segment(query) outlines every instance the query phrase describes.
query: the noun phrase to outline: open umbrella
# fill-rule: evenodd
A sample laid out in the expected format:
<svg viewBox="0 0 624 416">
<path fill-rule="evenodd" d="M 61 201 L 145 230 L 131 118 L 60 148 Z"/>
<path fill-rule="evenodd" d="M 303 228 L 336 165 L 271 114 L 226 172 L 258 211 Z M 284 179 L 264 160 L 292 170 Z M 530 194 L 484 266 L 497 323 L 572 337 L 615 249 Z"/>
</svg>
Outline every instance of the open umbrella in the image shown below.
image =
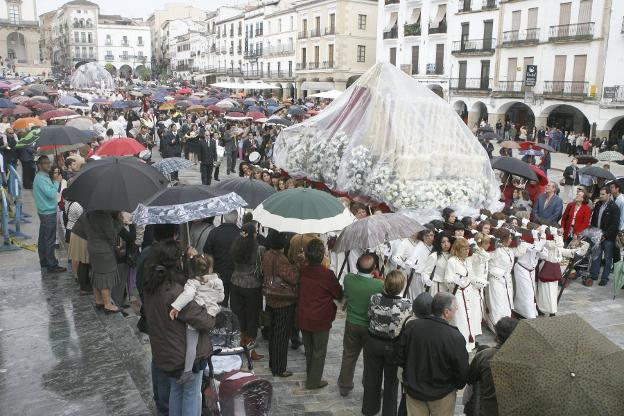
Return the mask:
<svg viewBox="0 0 624 416">
<path fill-rule="evenodd" d="M 160 104 L 159 110 L 163 111 L 167 111 L 175 109 L 175 102 L 171 102 L 170 100 L 170 102 L 166 102 L 161 105 Z"/>
<path fill-rule="evenodd" d="M 92 128 L 94 123 L 93 122 L 91 118 L 85 117 L 78 117 L 67 121 L 64 125 L 77 128 L 81 130 L 87 130 Z"/>
<path fill-rule="evenodd" d="M 56 107 L 51 104 L 46 103 L 42 103 L 34 102 L 37 103 L 31 106 L 32 108 L 40 113 L 44 113 L 43 112 L 56 110 Z"/>
<path fill-rule="evenodd" d="M 544 172 L 536 166 L 534 165 L 530 165 L 530 168 L 534 171 L 537 176 L 539 184 L 543 186 L 547 185 L 549 181 L 548 178 Z"/>
<path fill-rule="evenodd" d="M 32 111 L 24 106 L 20 105 L 16 105 L 15 107 L 11 108 L 6 108 L 0 109 L 0 111 L 3 115 L 10 116 L 16 116 L 27 115 L 32 114 Z"/>
<path fill-rule="evenodd" d="M 588 155 L 578 155 L 577 157 L 576 155 L 577 163 L 580 164 L 584 165 L 587 164 L 594 164 L 598 162 L 598 158 L 597 160 L 595 157 Z"/>
<path fill-rule="evenodd" d="M 25 118 L 20 118 L 13 122 L 12 127 L 15 129 L 28 129 L 35 126 L 42 126 L 46 124 L 41 120 L 35 117 L 23 117 Z"/>
<path fill-rule="evenodd" d="M 204 107 L 201 105 L 191 105 L 185 110 L 188 112 L 201 112 L 206 111 L 205 107 Z"/>
<path fill-rule="evenodd" d="M 247 113 L 247 116 L 251 117 L 254 121 L 262 118 L 266 118 L 266 115 L 260 112 L 252 111 L 251 111 Z"/>
<path fill-rule="evenodd" d="M 545 143 L 537 143 L 537 147 L 538 147 L 544 150 L 551 152 L 555 152 L 556 150 L 551 146 Z"/>
<path fill-rule="evenodd" d="M 224 99 L 215 104 L 218 107 L 222 109 L 230 109 L 236 106 L 232 101 L 228 99 Z"/>
<path fill-rule="evenodd" d="M 271 118 L 267 120 L 266 125 L 273 125 L 287 127 L 291 125 L 293 123 L 289 120 L 284 118 Z"/>
<path fill-rule="evenodd" d="M 184 158 L 176 157 L 162 159 L 153 164 L 152 166 L 165 175 L 193 166 L 193 162 Z"/>
<path fill-rule="evenodd" d="M 119 100 L 115 101 L 113 101 L 111 107 L 113 109 L 124 109 L 128 108 L 128 106 L 127 102 Z"/>
<path fill-rule="evenodd" d="M 253 210 L 253 218 L 262 225 L 283 232 L 291 232 L 299 234 L 314 233 L 322 234 L 327 232 L 341 230 L 353 222 L 354 218 L 338 199 L 327 193 L 309 188 L 298 188 L 285 190 L 274 194 Z"/>
<path fill-rule="evenodd" d="M 483 127 L 479 127 L 478 130 L 480 132 L 484 132 L 482 133 L 489 132 L 494 132 L 494 129 L 492 127 L 488 125 L 484 125 Z"/>
<path fill-rule="evenodd" d="M 501 415 L 514 416 L 539 415 L 559 416 L 578 415 L 620 415 L 624 406 L 624 385 L 621 381 L 624 373 L 624 351 L 576 314 L 545 318 L 521 320 L 512 334 L 490 361 L 490 365 L 495 385 L 499 411 Z"/>
<path fill-rule="evenodd" d="M 79 115 L 75 112 L 71 110 L 67 109 L 60 109 L 56 110 L 46 111 L 39 116 L 40 119 L 45 120 L 57 119 L 63 117 L 75 117 Z"/>
<path fill-rule="evenodd" d="M 96 150 L 95 154 L 99 156 L 119 156 L 136 155 L 145 149 L 145 147 L 133 138 L 123 137 L 125 138 L 118 138 L 106 141 Z"/>
<path fill-rule="evenodd" d="M 91 141 L 94 132 L 81 130 L 70 126 L 43 126 L 39 131 L 39 137 L 37 141 L 37 147 L 52 146 L 75 145 L 85 144 Z"/>
<path fill-rule="evenodd" d="M 599 178 L 603 178 L 607 180 L 613 180 L 617 178 L 609 171 L 605 169 L 601 168 L 597 166 L 587 166 L 579 169 L 578 174 L 596 177 Z"/>
<path fill-rule="evenodd" d="M 166 178 L 154 168 L 134 157 L 110 157 L 88 163 L 77 175 L 67 189 L 66 199 L 79 202 L 86 211 L 105 210 L 133 212 L 139 204 L 166 186 L 168 182 Z"/>
<path fill-rule="evenodd" d="M 302 107 L 298 106 L 290 106 L 292 107 L 288 110 L 288 114 L 289 114 L 297 116 L 302 116 L 306 114 L 307 112 L 307 108 Z"/>
<path fill-rule="evenodd" d="M 519 148 L 522 150 L 534 150 L 539 151 L 543 150 L 535 143 L 530 141 L 525 141 L 520 143 L 519 144 Z"/>
<path fill-rule="evenodd" d="M 253 209 L 257 207 L 261 203 L 276 192 L 275 189 L 263 181 L 249 178 L 235 178 L 222 181 L 219 183 L 210 187 L 225 192 L 233 192 L 241 196 L 247 203 L 247 207 Z"/>
<path fill-rule="evenodd" d="M 225 111 L 224 109 L 216 105 L 212 104 L 207 106 L 207 110 L 212 112 L 215 113 L 219 114 Z"/>
<path fill-rule="evenodd" d="M 536 181 L 538 180 L 537 174 L 535 172 L 530 166 L 530 165 L 518 159 L 511 157 L 505 157 L 492 158 L 492 168 L 531 180 Z"/>
<path fill-rule="evenodd" d="M 72 96 L 63 96 L 59 98 L 59 104 L 66 106 L 71 105 L 75 105 L 80 103 L 80 100 L 79 100 Z"/>
<path fill-rule="evenodd" d="M 0 99 L 0 108 L 4 109 L 5 108 L 14 108 L 16 105 L 17 104 L 7 99 L 1 98 Z"/>
<path fill-rule="evenodd" d="M 529 149 L 527 150 L 521 150 L 520 153 L 521 155 L 526 156 L 543 156 L 544 154 L 541 150 Z"/>
<path fill-rule="evenodd" d="M 238 112 L 230 112 L 226 114 L 224 118 L 228 120 L 248 120 L 253 118 L 249 116 L 246 116 L 244 113 Z"/>
<path fill-rule="evenodd" d="M 386 242 L 411 237 L 425 228 L 414 220 L 400 213 L 388 213 L 386 214 L 376 215 L 370 216 L 354 222 L 343 229 L 334 246 L 333 251 L 338 252 L 344 252 L 356 249 L 364 250 L 370 248 L 374 248 Z"/>
<path fill-rule="evenodd" d="M 606 161 L 611 162 L 616 161 L 620 161 L 624 160 L 624 156 L 622 153 L 615 151 L 605 151 L 598 154 L 597 159 L 600 161 Z"/>
<path fill-rule="evenodd" d="M 179 224 L 218 215 L 222 215 L 246 206 L 246 201 L 234 193 L 226 193 L 216 190 L 204 185 L 191 185 L 187 186 L 171 187 L 163 189 L 139 204 L 133 215 L 133 220 L 137 225 L 154 224 Z"/>
<path fill-rule="evenodd" d="M 520 145 L 516 142 L 508 140 L 500 143 L 500 147 L 504 148 L 513 149 L 519 149 L 520 147 Z"/>
<path fill-rule="evenodd" d="M 188 94 L 189 96 L 193 91 L 191 89 L 187 88 L 182 88 L 177 91 L 177 94 L 184 95 Z"/>
</svg>

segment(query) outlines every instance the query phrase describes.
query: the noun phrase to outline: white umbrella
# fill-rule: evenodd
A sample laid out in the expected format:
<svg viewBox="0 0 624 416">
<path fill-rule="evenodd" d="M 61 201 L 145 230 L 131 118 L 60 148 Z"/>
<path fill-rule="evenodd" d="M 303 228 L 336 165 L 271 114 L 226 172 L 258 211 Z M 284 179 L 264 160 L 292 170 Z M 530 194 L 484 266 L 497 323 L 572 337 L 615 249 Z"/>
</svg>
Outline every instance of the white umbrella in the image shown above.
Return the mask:
<svg viewBox="0 0 624 416">
<path fill-rule="evenodd" d="M 620 161 L 624 160 L 624 156 L 622 153 L 615 151 L 606 151 L 598 154 L 597 159 L 600 161 Z"/>
<path fill-rule="evenodd" d="M 232 101 L 225 99 L 224 99 L 215 104 L 217 106 L 221 108 L 228 109 L 235 107 L 235 105 Z"/>
</svg>

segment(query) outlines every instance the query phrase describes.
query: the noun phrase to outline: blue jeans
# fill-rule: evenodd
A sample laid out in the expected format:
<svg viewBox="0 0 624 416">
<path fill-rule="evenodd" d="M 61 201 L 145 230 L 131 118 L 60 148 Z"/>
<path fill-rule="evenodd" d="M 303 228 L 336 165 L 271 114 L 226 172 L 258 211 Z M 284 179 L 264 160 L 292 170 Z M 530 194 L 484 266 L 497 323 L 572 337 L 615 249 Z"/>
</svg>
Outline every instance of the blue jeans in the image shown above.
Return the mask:
<svg viewBox="0 0 624 416">
<path fill-rule="evenodd" d="M 610 240 L 603 240 L 600 246 L 601 250 L 600 254 L 596 260 L 592 260 L 590 273 L 592 280 L 597 280 L 600 271 L 601 263 L 600 259 L 604 253 L 604 268 L 602 274 L 601 280 L 608 281 L 613 259 L 614 242 Z"/>
<path fill-rule="evenodd" d="M 56 228 L 57 215 L 55 212 L 51 214 L 39 214 L 40 223 L 38 241 L 38 254 L 41 267 L 50 268 L 58 266 L 58 262 L 55 256 Z"/>
<path fill-rule="evenodd" d="M 177 384 L 177 378 L 169 378 L 170 382 L 169 411 L 169 416 L 201 416 L 201 392 L 202 372 L 197 373 L 193 373 L 193 378 L 185 384 Z"/>
<path fill-rule="evenodd" d="M 152 380 L 153 394 L 157 412 L 156 413 L 157 416 L 169 416 L 169 411 L 170 381 L 170 377 L 164 372 L 155 366 L 154 361 L 151 362 Z"/>
</svg>

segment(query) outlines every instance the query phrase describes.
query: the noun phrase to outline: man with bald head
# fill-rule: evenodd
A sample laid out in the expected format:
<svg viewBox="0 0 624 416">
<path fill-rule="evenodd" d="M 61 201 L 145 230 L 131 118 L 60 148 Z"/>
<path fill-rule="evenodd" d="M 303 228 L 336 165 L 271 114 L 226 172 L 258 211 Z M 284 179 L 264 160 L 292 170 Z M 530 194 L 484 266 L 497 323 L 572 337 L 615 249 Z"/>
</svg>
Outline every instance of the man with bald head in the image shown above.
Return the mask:
<svg viewBox="0 0 624 416">
<path fill-rule="evenodd" d="M 353 380 L 355 368 L 361 351 L 369 336 L 368 329 L 369 324 L 368 309 L 371 296 L 382 292 L 384 285 L 382 281 L 373 278 L 372 273 L 376 267 L 375 257 L 369 253 L 364 253 L 357 261 L 357 274 L 348 273 L 344 280 L 344 296 L 347 309 L 347 313 L 343 341 L 343 352 L 342 361 L 338 384 L 341 396 L 346 396 L 354 388 Z"/>
</svg>

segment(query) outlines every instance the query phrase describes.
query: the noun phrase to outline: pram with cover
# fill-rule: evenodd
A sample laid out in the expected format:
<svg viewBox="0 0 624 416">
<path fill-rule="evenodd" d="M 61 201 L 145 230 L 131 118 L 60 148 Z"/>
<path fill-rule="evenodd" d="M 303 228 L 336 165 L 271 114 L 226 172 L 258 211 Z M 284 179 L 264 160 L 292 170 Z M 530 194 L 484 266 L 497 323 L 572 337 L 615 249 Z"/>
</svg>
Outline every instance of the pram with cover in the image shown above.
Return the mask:
<svg viewBox="0 0 624 416">
<path fill-rule="evenodd" d="M 240 346 L 241 334 L 237 317 L 228 308 L 224 308 L 217 314 L 215 326 L 211 331 L 210 335 L 213 348 L 213 353 L 204 372 L 204 379 L 202 385 L 202 416 L 209 416 L 238 416 L 242 415 L 253 416 L 260 416 L 269 414 L 272 397 L 272 386 L 269 381 L 257 378 L 253 371 L 253 366 L 249 351 L 246 346 Z M 246 359 L 246 370 L 241 369 Z"/>
</svg>

